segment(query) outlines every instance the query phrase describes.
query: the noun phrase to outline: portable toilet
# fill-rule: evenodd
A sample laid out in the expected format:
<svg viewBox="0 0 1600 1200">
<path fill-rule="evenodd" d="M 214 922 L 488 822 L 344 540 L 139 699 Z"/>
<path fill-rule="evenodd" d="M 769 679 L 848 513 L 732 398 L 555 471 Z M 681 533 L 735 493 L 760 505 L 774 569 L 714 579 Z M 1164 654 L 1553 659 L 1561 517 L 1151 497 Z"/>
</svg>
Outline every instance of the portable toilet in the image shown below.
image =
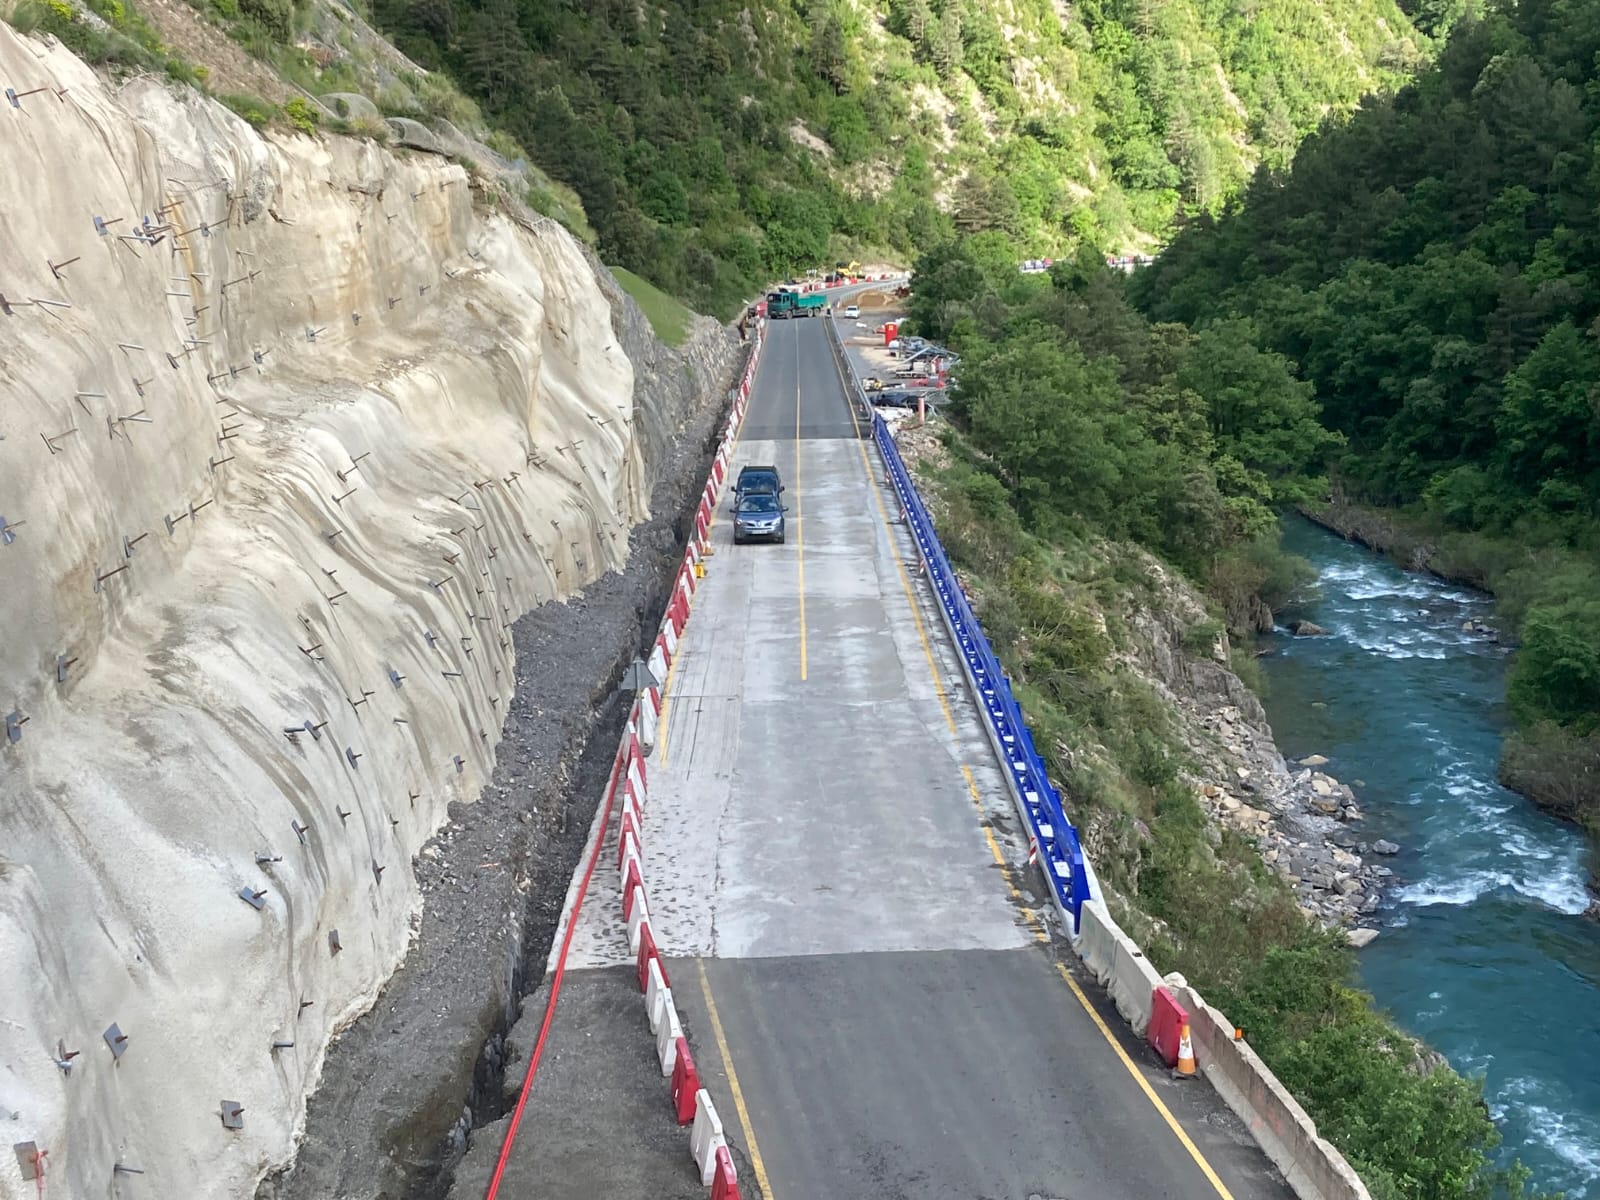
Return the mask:
<svg viewBox="0 0 1600 1200">
<path fill-rule="evenodd" d="M 884 345 L 887 347 L 891 345 L 898 335 L 898 322 L 887 322 L 884 326 Z"/>
</svg>

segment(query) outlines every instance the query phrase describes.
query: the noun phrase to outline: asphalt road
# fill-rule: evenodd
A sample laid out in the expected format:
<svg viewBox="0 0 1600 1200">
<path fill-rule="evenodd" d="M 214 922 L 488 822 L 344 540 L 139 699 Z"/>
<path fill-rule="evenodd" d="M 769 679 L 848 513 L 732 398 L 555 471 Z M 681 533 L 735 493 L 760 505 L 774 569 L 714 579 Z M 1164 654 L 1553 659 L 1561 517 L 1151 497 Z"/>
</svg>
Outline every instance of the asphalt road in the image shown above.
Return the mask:
<svg viewBox="0 0 1600 1200">
<path fill-rule="evenodd" d="M 782 1200 L 1286 1200 L 1292 1194 L 1202 1080 L 1174 1082 L 1122 1024 L 1056 939 L 998 770 L 896 513 L 871 441 L 858 438 L 819 319 L 772 323 L 735 463 L 776 463 L 785 478 L 790 527 L 786 544 L 734 546 L 725 508 L 712 530 L 714 550 L 666 689 L 663 736 L 651 761 L 642 845 L 653 925 L 672 977 L 673 994 L 738 1161 L 744 1194 Z M 536 1079 L 532 1107 L 552 1116 L 522 1133 L 511 1179 L 543 1196 L 678 1195 L 689 1172 L 686 1149 L 636 1114 L 642 1101 L 667 1106 L 665 1082 L 651 1074 L 642 1004 L 630 1025 L 615 983 L 628 956 L 611 879 L 603 875 L 576 928 L 568 985 L 551 1039 L 560 1069 Z M 567 1188 L 545 1191 L 564 1172 Z"/>
<path fill-rule="evenodd" d="M 807 317 L 769 322 L 768 345 L 740 438 L 745 446 L 771 441 L 786 442 L 808 439 L 855 438 L 858 428 L 852 419 L 827 343 L 826 317 Z"/>
</svg>

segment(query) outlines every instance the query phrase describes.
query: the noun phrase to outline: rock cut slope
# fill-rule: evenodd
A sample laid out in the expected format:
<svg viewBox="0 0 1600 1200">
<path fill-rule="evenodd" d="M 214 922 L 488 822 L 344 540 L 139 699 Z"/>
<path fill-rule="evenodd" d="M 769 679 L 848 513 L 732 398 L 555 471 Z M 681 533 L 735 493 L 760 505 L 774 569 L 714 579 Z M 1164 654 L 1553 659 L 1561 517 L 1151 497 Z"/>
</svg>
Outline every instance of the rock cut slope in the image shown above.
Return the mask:
<svg viewBox="0 0 1600 1200">
<path fill-rule="evenodd" d="M 0 28 L 0 82 L 27 96 L 0 107 L 0 207 L 9 235 L 0 246 L 0 518 L 0 714 L 16 713 L 0 746 L 0 1198 L 36 1195 L 10 1145 L 31 1142 L 42 1152 L 48 1195 L 107 1195 L 117 1163 L 143 1171 L 139 1195 L 239 1196 L 289 1155 L 330 1036 L 370 1004 L 407 949 L 420 901 L 409 861 L 455 800 L 472 800 L 489 774 L 513 678 L 508 624 L 536 604 L 568 594 L 626 560 L 629 526 L 645 516 L 654 464 L 696 397 L 690 364 L 655 346 L 657 387 L 622 349 L 628 301 L 582 246 L 557 226 L 486 209 L 462 166 L 346 138 L 263 137 L 214 101 L 145 77 L 114 90 L 62 47 Z M 714 369 L 732 350 L 705 328 L 700 366 Z M 229 1128 L 225 1101 L 242 1106 L 242 1128 Z"/>
</svg>

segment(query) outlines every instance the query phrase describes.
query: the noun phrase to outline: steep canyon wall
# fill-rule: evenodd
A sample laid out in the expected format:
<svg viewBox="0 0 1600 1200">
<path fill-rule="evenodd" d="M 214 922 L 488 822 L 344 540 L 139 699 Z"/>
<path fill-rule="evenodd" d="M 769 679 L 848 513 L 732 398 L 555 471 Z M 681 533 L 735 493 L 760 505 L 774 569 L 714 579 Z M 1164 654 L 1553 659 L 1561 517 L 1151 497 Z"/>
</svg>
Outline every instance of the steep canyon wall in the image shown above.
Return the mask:
<svg viewBox="0 0 1600 1200">
<path fill-rule="evenodd" d="M 30 94 L 0 106 L 0 295 L 0 715 L 15 713 L 0 750 L 0 1198 L 36 1195 L 10 1145 L 30 1141 L 43 1151 L 48 1195 L 239 1196 L 288 1155 L 331 1035 L 369 1005 L 408 947 L 420 903 L 410 859 L 456 800 L 471 801 L 489 774 L 512 680 L 509 622 L 624 562 L 630 526 L 645 516 L 655 461 L 733 355 L 727 336 L 705 322 L 691 361 L 663 348 L 586 249 L 553 223 L 520 221 L 485 204 L 461 165 L 353 139 L 259 134 L 213 100 L 150 78 L 109 86 L 63 48 L 0 28 L 0 84 Z M 223 1101 L 242 1105 L 242 1129 L 225 1127 Z"/>
</svg>

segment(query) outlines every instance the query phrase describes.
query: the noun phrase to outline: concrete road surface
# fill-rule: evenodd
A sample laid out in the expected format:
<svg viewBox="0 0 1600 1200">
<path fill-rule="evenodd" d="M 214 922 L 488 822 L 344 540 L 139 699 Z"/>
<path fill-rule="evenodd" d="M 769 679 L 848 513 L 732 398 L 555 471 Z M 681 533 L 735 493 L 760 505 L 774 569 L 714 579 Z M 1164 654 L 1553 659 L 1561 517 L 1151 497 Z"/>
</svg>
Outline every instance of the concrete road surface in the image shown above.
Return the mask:
<svg viewBox="0 0 1600 1200">
<path fill-rule="evenodd" d="M 1059 948 L 1000 774 L 929 596 L 870 440 L 860 439 L 819 319 L 772 323 L 735 464 L 776 463 L 785 478 L 790 530 L 786 545 L 733 546 L 726 509 L 711 532 L 715 548 L 666 690 L 662 738 L 652 760 L 643 847 L 653 921 L 685 1025 L 736 1152 L 745 1194 L 780 1200 L 1282 1200 L 1292 1194 L 1203 1081 L 1173 1082 Z M 690 1170 L 686 1152 L 655 1133 L 631 1138 L 616 1117 L 636 1100 L 588 1090 L 564 1068 L 534 1105 L 560 1108 L 562 1135 L 544 1154 L 570 1164 L 573 1138 L 626 1167 L 572 1168 L 570 1196 L 639 1195 L 621 1180 L 661 1179 L 661 1195 L 675 1194 Z M 569 979 L 601 978 L 628 959 L 610 875 L 604 876 L 578 924 Z M 581 1065 L 584 1041 L 596 1037 L 591 1013 L 559 1015 L 552 1036 L 566 1066 Z M 646 1065 L 625 1076 L 607 1066 L 607 1088 L 667 1091 Z M 641 1004 L 631 1031 L 600 1035 L 650 1044 Z M 524 1179 L 549 1184 L 549 1172 L 528 1167 Z M 536 1135 L 518 1156 L 540 1154 Z"/>
</svg>

